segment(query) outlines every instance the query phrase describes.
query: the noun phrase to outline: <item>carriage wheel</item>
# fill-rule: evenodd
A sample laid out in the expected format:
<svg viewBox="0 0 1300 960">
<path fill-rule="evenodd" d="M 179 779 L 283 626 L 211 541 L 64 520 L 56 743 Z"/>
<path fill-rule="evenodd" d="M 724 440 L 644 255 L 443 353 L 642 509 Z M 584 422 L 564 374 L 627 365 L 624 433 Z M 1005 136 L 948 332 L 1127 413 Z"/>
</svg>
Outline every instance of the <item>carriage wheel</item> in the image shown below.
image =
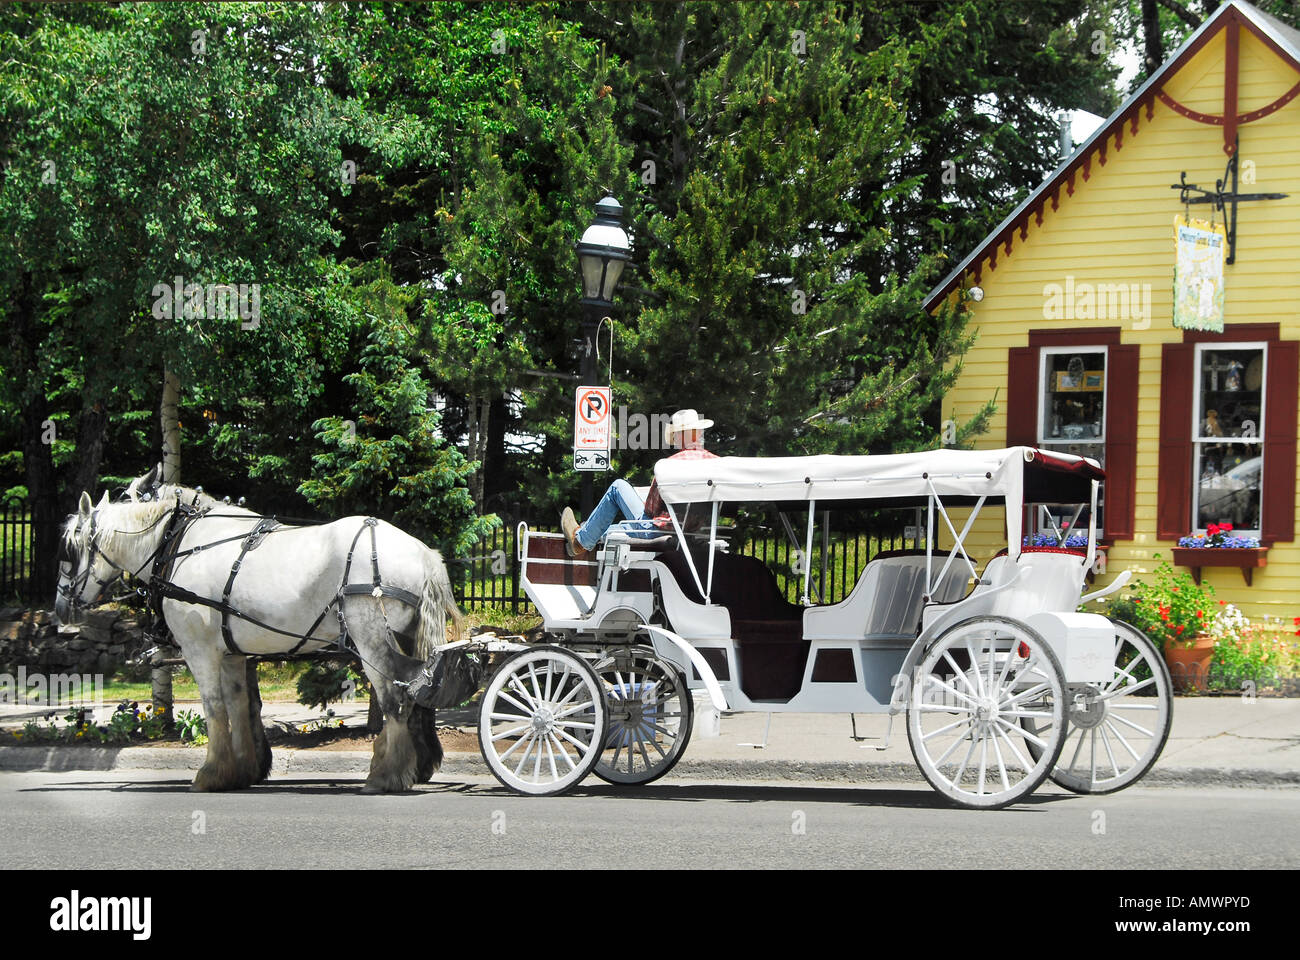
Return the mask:
<svg viewBox="0 0 1300 960">
<path fill-rule="evenodd" d="M 626 654 L 618 655 L 597 671 L 605 689 L 610 720 L 606 747 L 594 770 L 596 775 L 607 782 L 626 785 L 649 783 L 666 774 L 679 760 L 689 740 L 693 725 L 693 701 L 684 676 L 672 665 L 660 659 L 649 648 L 634 648 Z"/>
<path fill-rule="evenodd" d="M 1173 695 L 1169 672 L 1159 649 L 1143 632 L 1123 621 L 1111 620 L 1115 628 L 1114 669 L 1112 679 L 1102 684 L 1070 684 L 1066 732 L 1060 759 L 1050 775 L 1054 783 L 1079 794 L 1102 794 L 1117 791 L 1139 780 L 1157 760 L 1167 740 L 1172 723 Z M 1030 717 L 1025 722 L 1028 729 L 1042 737 L 1042 722 Z"/>
<path fill-rule="evenodd" d="M 602 684 L 584 659 L 563 648 L 545 646 L 519 652 L 502 663 L 489 682 L 480 703 L 479 738 L 482 755 L 496 778 L 511 790 L 530 795 L 556 795 L 576 786 L 600 759 L 600 748 L 607 738 L 608 713 Z"/>
<path fill-rule="evenodd" d="M 907 714 L 909 742 L 919 768 L 933 788 L 960 806 L 997 810 L 1030 794 L 1046 778 L 1061 750 L 1065 686 L 1061 666 L 1050 646 L 1033 629 L 1004 617 L 976 617 L 956 624 L 933 641 L 914 670 Z M 1040 735 L 1023 727 L 1024 719 L 1042 720 L 1046 731 Z"/>
</svg>

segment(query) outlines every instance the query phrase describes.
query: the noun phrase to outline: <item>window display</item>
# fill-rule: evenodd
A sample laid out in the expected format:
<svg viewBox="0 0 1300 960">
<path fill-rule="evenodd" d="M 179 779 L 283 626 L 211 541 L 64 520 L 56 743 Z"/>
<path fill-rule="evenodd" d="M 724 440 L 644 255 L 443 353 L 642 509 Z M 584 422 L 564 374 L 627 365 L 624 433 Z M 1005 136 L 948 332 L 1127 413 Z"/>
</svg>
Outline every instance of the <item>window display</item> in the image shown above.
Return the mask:
<svg viewBox="0 0 1300 960">
<path fill-rule="evenodd" d="M 1263 344 L 1223 345 L 1199 345 L 1197 353 L 1197 397 L 1193 435 L 1196 458 L 1194 466 L 1194 527 L 1199 530 L 1218 523 L 1232 523 L 1235 530 L 1258 531 L 1260 526 L 1265 348 Z"/>
</svg>

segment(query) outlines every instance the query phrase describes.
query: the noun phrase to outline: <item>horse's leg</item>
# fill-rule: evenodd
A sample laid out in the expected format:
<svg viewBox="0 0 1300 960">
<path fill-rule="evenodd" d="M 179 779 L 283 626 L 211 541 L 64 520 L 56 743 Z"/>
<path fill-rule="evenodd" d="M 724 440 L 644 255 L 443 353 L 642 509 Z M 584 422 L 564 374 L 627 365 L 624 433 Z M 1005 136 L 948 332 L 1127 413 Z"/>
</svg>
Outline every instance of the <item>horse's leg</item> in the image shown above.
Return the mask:
<svg viewBox="0 0 1300 960">
<path fill-rule="evenodd" d="M 384 716 L 384 727 L 376 741 L 369 773 L 363 793 L 407 792 L 416 782 L 419 765 L 416 744 L 409 726 L 414 706 L 400 694 L 393 681 L 397 679 L 409 680 L 406 666 L 388 642 L 385 622 L 378 603 L 368 598 L 347 598 L 346 619 L 349 632 L 363 659 L 363 665 Z"/>
<path fill-rule="evenodd" d="M 247 686 L 249 698 L 249 719 L 258 761 L 258 773 L 255 782 L 261 782 L 269 776 L 272 765 L 272 751 L 266 733 L 262 718 L 262 701 L 259 687 L 256 662 L 250 659 L 247 662 Z"/>
<path fill-rule="evenodd" d="M 427 783 L 434 773 L 439 770 L 443 759 L 443 750 L 436 731 L 436 714 L 434 709 L 414 706 L 409 724 L 417 755 L 416 783 Z"/>
<path fill-rule="evenodd" d="M 222 658 L 221 671 L 222 694 L 229 720 L 232 752 L 237 770 L 237 785 L 242 787 L 258 781 L 261 757 L 253 732 L 251 701 L 248 683 L 248 669 L 252 665 L 246 656 L 229 655 Z"/>
<path fill-rule="evenodd" d="M 222 652 L 212 644 L 193 644 L 181 639 L 177 634 L 187 663 L 198 685 L 208 732 L 208 748 L 206 757 L 193 782 L 192 789 L 196 791 L 218 791 L 234 789 L 247 784 L 240 782 L 240 772 L 232 748 L 228 711 L 222 693 Z"/>
</svg>

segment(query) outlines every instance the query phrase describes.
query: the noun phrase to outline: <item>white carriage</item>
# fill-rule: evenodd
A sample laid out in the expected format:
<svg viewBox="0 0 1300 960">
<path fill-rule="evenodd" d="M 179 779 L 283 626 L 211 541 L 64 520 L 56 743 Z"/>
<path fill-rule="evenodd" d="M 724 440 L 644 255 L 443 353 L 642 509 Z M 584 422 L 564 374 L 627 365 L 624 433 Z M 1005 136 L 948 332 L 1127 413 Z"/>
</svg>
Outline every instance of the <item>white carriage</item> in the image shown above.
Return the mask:
<svg viewBox="0 0 1300 960">
<path fill-rule="evenodd" d="M 672 769 L 691 739 L 696 694 L 715 711 L 874 713 L 904 715 L 913 756 L 930 785 L 959 805 L 995 809 L 1027 796 L 1047 777 L 1075 792 L 1110 792 L 1136 781 L 1155 763 L 1167 737 L 1172 714 L 1171 684 L 1159 650 L 1138 629 L 1096 614 L 1077 612 L 1081 602 L 1121 588 L 1126 573 L 1103 591 L 1081 598 L 1085 577 L 1095 560 L 1097 498 L 1102 472 L 1094 461 L 1022 447 L 980 451 L 939 450 L 905 455 L 662 460 L 655 478 L 672 516 L 672 530 L 649 541 L 612 529 L 590 561 L 568 560 L 562 535 L 519 529 L 520 578 L 554 642 L 516 646 L 488 681 L 480 709 L 480 742 L 486 762 L 502 784 L 525 794 L 555 794 L 570 789 L 592 771 L 612 783 L 645 784 Z M 723 506 L 775 504 L 805 557 L 812 557 L 817 510 L 870 506 L 915 508 L 925 549 L 879 553 L 867 563 L 850 592 L 836 604 L 811 603 L 812 562 L 803 563 L 802 604 L 789 604 L 762 560 L 732 553 L 718 533 Z M 1027 504 L 1075 504 L 1074 519 L 1088 517 L 1087 550 L 1021 546 Z M 980 566 L 964 544 L 982 512 L 1004 507 L 1007 549 Z M 949 512 L 968 511 L 960 530 Z"/>
</svg>

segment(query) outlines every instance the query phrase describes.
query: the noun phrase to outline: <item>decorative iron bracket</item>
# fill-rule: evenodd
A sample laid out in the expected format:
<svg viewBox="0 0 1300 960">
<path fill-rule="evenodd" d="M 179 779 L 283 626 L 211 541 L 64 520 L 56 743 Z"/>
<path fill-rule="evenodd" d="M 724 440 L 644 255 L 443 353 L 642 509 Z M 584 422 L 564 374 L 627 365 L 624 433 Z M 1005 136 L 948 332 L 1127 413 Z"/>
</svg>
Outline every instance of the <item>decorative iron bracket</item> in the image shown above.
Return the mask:
<svg viewBox="0 0 1300 960">
<path fill-rule="evenodd" d="M 1186 182 L 1186 171 L 1180 171 L 1180 182 L 1169 187 L 1180 191 L 1179 202 L 1184 205 L 1213 203 L 1215 211 L 1223 211 L 1226 229 L 1227 251 L 1225 264 L 1235 263 L 1235 248 L 1238 202 L 1283 199 L 1289 195 L 1282 193 L 1251 193 L 1243 194 L 1238 192 L 1238 171 L 1239 149 L 1234 149 L 1227 163 L 1223 178 L 1216 180 L 1213 191 Z"/>
</svg>

